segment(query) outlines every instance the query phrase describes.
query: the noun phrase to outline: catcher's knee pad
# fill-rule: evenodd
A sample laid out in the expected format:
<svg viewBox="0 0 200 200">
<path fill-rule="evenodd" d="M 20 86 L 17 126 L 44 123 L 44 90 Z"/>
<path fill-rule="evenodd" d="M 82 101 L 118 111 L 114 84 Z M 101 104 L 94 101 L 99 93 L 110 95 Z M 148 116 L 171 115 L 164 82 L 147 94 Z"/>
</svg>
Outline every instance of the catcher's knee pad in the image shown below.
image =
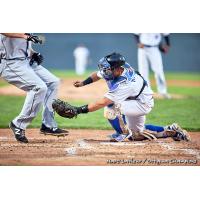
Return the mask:
<svg viewBox="0 0 200 200">
<path fill-rule="evenodd" d="M 104 117 L 109 120 L 113 120 L 117 117 L 116 112 L 114 108 L 114 104 L 112 104 L 104 108 Z"/>
<path fill-rule="evenodd" d="M 124 131 L 123 132 L 124 128 L 124 127 L 126 124 L 125 116 L 123 115 L 122 114 L 123 124 L 120 123 L 120 119 L 119 118 L 116 114 L 114 107 L 114 105 L 110 105 L 110 106 L 104 108 L 104 117 L 108 119 L 109 122 L 115 131 L 122 134 Z"/>
</svg>

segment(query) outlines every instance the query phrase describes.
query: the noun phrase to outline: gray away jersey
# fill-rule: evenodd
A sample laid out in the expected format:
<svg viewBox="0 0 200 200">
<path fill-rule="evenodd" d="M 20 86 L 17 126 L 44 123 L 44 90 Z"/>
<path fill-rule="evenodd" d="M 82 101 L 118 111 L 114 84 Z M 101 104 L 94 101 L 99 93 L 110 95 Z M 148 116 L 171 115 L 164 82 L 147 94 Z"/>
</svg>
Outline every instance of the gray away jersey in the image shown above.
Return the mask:
<svg viewBox="0 0 200 200">
<path fill-rule="evenodd" d="M 31 49 L 31 42 L 28 41 L 22 38 L 12 38 L 5 36 L 1 34 L 0 40 L 0 51 L 2 54 L 6 54 L 3 57 L 6 59 L 10 60 L 15 59 L 23 59 L 30 56 Z"/>
<path fill-rule="evenodd" d="M 0 59 L 3 58 L 5 58 L 5 50 L 2 43 L 2 35 L 0 33 Z"/>
</svg>

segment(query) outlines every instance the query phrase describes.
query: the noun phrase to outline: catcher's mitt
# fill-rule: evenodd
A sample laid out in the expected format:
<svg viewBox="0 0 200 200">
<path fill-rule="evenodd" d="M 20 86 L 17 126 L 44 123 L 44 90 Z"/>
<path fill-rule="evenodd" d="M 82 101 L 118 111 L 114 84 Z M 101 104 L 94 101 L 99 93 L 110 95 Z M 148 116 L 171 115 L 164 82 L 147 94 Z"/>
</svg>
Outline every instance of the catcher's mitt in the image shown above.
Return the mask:
<svg viewBox="0 0 200 200">
<path fill-rule="evenodd" d="M 30 65 L 32 66 L 35 61 L 39 66 L 42 62 L 43 62 L 44 58 L 40 53 L 34 52 L 32 56 L 31 55 Z"/>
<path fill-rule="evenodd" d="M 66 118 L 72 118 L 77 117 L 78 113 L 78 108 L 69 104 L 70 103 L 65 102 L 61 100 L 57 99 L 58 100 L 54 100 L 52 104 L 52 106 L 55 112 L 59 115 Z"/>
</svg>

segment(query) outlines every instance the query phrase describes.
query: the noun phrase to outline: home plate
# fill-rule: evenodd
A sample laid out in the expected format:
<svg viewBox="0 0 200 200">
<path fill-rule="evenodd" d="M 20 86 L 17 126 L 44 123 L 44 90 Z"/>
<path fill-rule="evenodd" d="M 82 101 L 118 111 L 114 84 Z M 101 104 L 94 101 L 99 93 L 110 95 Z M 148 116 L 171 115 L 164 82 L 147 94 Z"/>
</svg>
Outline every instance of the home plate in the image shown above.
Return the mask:
<svg viewBox="0 0 200 200">
<path fill-rule="evenodd" d="M 79 140 L 75 143 L 77 144 L 79 148 L 91 149 L 92 148 L 86 141 L 81 139 L 82 140 Z"/>
<path fill-rule="evenodd" d="M 142 146 L 146 144 L 144 143 L 136 143 L 132 142 L 134 143 L 120 142 L 100 142 L 100 145 L 105 145 L 120 146 Z"/>
</svg>

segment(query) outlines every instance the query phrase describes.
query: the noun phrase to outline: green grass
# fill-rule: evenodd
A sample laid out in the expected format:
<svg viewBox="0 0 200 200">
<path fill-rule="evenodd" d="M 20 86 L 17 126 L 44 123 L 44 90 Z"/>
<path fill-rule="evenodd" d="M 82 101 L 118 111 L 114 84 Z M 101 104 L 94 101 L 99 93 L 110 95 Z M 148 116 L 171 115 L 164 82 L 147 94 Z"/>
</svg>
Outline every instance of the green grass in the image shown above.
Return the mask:
<svg viewBox="0 0 200 200">
<path fill-rule="evenodd" d="M 75 128 L 89 128 L 94 129 L 98 128 L 98 129 L 102 128 L 105 129 L 109 127 L 106 123 L 106 120 L 102 117 L 103 115 L 103 109 L 99 110 L 99 111 L 91 113 L 87 115 L 79 115 L 77 119 L 70 119 L 72 120 L 62 118 L 58 116 L 56 116 L 56 120 L 58 123 L 60 127 Z M 23 105 L 24 101 L 24 97 L 8 96 L 1 96 L 0 99 L 0 128 L 4 128 L 8 127 L 8 123 L 16 116 L 17 116 Z M 40 127 L 41 123 L 41 111 L 38 116 L 34 119 L 30 127 Z M 73 101 L 69 103 L 73 103 L 75 105 L 81 105 L 87 103 L 85 102 L 75 102 Z"/>
<path fill-rule="evenodd" d="M 0 78 L 0 87 L 3 87 L 8 85 L 8 83 Z"/>
<path fill-rule="evenodd" d="M 200 80 L 200 72 L 195 72 L 197 73 L 191 72 L 181 72 L 183 73 L 177 72 L 172 72 L 174 73 L 170 72 L 165 73 L 166 75 L 166 79 L 168 80 L 172 79 L 170 80 Z"/>
<path fill-rule="evenodd" d="M 170 86 L 169 88 L 168 86 L 168 91 L 170 94 L 174 94 L 183 95 L 187 97 L 188 98 L 200 97 L 200 87 L 186 87 L 174 86 Z M 153 86 L 152 88 L 155 92 L 156 90 L 156 86 Z"/>
<path fill-rule="evenodd" d="M 182 127 L 189 130 L 198 131 L 200 130 L 200 102 L 200 97 L 197 98 L 185 99 L 161 100 L 155 100 L 155 106 L 152 111 L 147 117 L 147 121 L 146 123 L 152 124 L 163 125 L 170 124 L 174 122 L 175 122 L 179 123 Z"/>
<path fill-rule="evenodd" d="M 147 119 L 147 123 L 155 124 L 160 125 L 166 125 L 174 122 L 178 122 L 182 126 L 187 129 L 190 130 L 200 131 L 200 101 L 200 97 L 196 97 L 188 99 L 168 100 L 155 100 L 155 106 L 152 112 L 148 115 Z M 67 128 L 73 128 L 77 129 L 80 128 L 87 129 L 85 128 L 94 129 L 110 129 L 111 127 L 103 116 L 103 109 L 99 110 L 99 111 L 87 114 L 80 115 L 75 119 L 65 119 L 60 117 L 56 115 L 56 119 L 60 127 Z M 0 128 L 6 128 L 8 124 L 19 112 L 23 104 L 24 97 L 14 97 L 0 96 L 0 109 L 1 113 L 0 118 Z M 34 120 L 30 127 L 40 127 L 41 121 L 41 112 Z M 72 104 L 77 105 L 82 105 L 88 102 L 75 102 L 71 101 Z"/>
<path fill-rule="evenodd" d="M 81 78 L 85 78 L 89 76 L 93 71 L 91 70 L 86 71 L 86 72 L 85 74 L 80 76 L 76 75 L 75 71 L 73 70 L 59 70 L 53 69 L 49 71 L 53 72 L 52 73 L 61 78 L 77 78 L 77 77 Z"/>
<path fill-rule="evenodd" d="M 155 106 L 151 113 L 147 117 L 147 123 L 155 124 L 160 125 L 166 125 L 175 122 L 179 123 L 183 127 L 189 130 L 200 131 L 200 87 L 185 87 L 169 86 L 169 92 L 173 94 L 179 94 L 187 96 L 187 98 L 183 99 L 159 100 L 155 100 Z M 56 115 L 56 120 L 60 127 L 64 128 L 85 129 L 87 128 L 92 129 L 111 129 L 111 128 L 107 121 L 103 116 L 103 109 L 99 110 L 99 111 L 87 114 L 80 115 L 75 119 L 65 119 L 60 117 Z M 4 128 L 8 127 L 8 123 L 19 113 L 23 105 L 24 97 L 8 96 L 0 96 L 0 128 Z M 199 74 L 193 74 L 181 73 L 177 74 L 167 73 L 167 79 L 192 80 L 199 80 Z M 65 72 L 56 70 L 52 71 L 58 76 L 64 78 L 70 77 L 72 78 L 77 77 L 73 71 L 67 71 Z M 41 111 L 38 116 L 34 119 L 30 127 L 35 127 L 39 128 L 41 124 Z M 88 102 L 78 101 L 71 101 L 70 103 L 77 105 L 82 105 L 91 101 L 89 99 Z M 88 76 L 92 72 L 87 72 L 87 74 L 80 77 L 80 79 Z M 0 80 L 0 86 L 5 84 Z"/>
<path fill-rule="evenodd" d="M 194 88 L 190 87 L 183 87 L 171 86 L 171 88 L 170 86 L 168 90 L 169 92 L 170 93 L 175 94 L 179 94 L 187 96 L 191 98 L 196 97 L 200 97 L 200 87 L 192 87 Z"/>
<path fill-rule="evenodd" d="M 199 82 L 200 78 L 200 72 L 195 72 L 197 73 L 193 72 L 165 72 L 166 81 L 167 80 L 198 80 Z M 151 73 L 150 76 L 151 79 L 155 78 L 154 77 L 153 73 Z"/>
</svg>

